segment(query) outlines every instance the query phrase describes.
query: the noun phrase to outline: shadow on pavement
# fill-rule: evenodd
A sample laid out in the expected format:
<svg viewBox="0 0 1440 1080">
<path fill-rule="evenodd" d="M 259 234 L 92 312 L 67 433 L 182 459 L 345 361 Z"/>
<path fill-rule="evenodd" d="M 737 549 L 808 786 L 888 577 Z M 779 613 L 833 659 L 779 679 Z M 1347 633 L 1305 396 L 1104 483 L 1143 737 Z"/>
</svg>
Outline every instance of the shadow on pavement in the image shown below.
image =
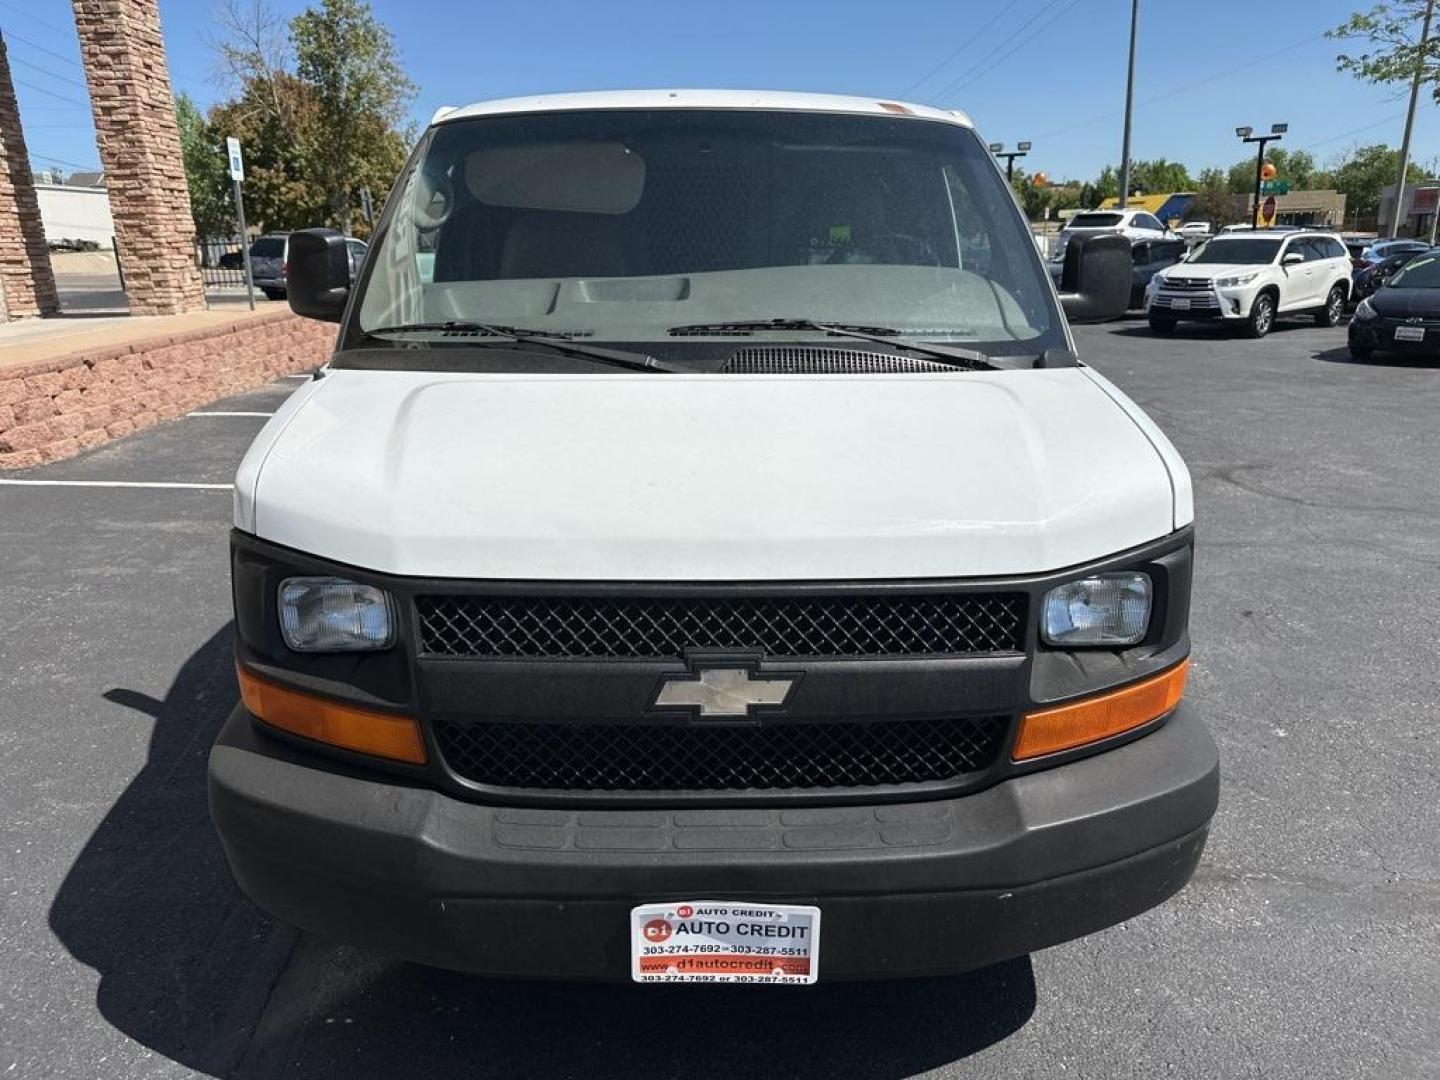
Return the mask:
<svg viewBox="0 0 1440 1080">
<path fill-rule="evenodd" d="M 1028 956 L 956 978 L 796 988 L 656 987 L 498 982 L 411 965 L 315 941 L 316 965 L 328 972 L 300 1009 L 264 1030 L 246 1072 L 256 1076 L 341 1077 L 353 1075 L 424 1076 L 431 1080 L 527 1076 L 584 1077 L 590 1080 L 625 1077 L 762 1078 L 907 1077 L 957 1061 L 1005 1039 L 1028 1020 L 1036 1004 L 1033 971 Z M 312 946 L 309 941 L 296 954 L 301 961 Z"/>
<path fill-rule="evenodd" d="M 1025 1024 L 1035 1008 L 1036 988 L 1028 956 L 956 978 L 792 989 L 651 987 L 498 982 L 418 966 L 298 934 L 273 922 L 239 895 L 226 868 L 206 805 L 205 767 L 209 747 L 235 700 L 229 626 L 206 642 L 182 667 L 163 702 L 121 687 L 104 695 L 154 720 L 148 761 L 93 834 L 66 877 L 50 910 L 50 925 L 67 949 L 100 975 L 97 1004 L 103 1018 L 127 1036 L 190 1069 L 218 1076 L 424 1076 L 428 1078 L 538 1076 L 904 1077 L 961 1059 L 1006 1038 Z"/>
<path fill-rule="evenodd" d="M 154 720 L 147 762 L 90 837 L 65 878 L 50 909 L 50 926 L 66 949 L 98 973 L 97 1007 L 105 1020 L 132 1039 L 195 1070 L 223 1075 L 241 1058 L 250 1029 L 264 1004 L 264 996 L 292 947 L 295 934 L 276 925 L 244 899 L 232 883 L 208 814 L 205 779 L 207 755 L 216 733 L 236 701 L 231 633 L 227 624 L 183 664 L 163 702 L 124 687 L 107 690 L 104 697 L 137 711 L 136 723 Z"/>
<path fill-rule="evenodd" d="M 1241 331 L 1241 324 L 1237 322 L 1222 322 L 1218 320 L 1194 320 L 1178 322 L 1174 330 L 1168 335 L 1157 335 L 1149 328 L 1148 321 L 1127 320 L 1128 325 L 1112 332 L 1118 336 L 1127 337 L 1147 337 L 1162 342 L 1168 340 L 1229 340 L 1243 343 L 1254 340 L 1246 337 Z M 1310 319 L 1277 320 L 1267 337 L 1283 336 L 1291 332 L 1316 328 Z"/>
<path fill-rule="evenodd" d="M 1313 354 L 1314 359 L 1329 363 L 1342 364 L 1357 367 L 1386 367 L 1400 369 L 1440 369 L 1440 354 L 1424 355 L 1376 352 L 1367 360 L 1357 360 L 1351 356 L 1346 345 L 1336 348 L 1320 351 Z"/>
</svg>

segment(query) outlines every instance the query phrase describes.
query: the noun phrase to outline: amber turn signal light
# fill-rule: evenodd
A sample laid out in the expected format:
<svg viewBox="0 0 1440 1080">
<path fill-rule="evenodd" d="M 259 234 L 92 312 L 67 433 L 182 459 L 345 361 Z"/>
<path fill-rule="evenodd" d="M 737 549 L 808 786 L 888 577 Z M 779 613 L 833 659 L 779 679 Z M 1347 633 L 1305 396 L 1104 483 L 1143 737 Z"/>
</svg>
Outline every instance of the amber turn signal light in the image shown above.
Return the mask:
<svg viewBox="0 0 1440 1080">
<path fill-rule="evenodd" d="M 1032 712 L 1023 716 L 1013 755 L 1016 762 L 1071 749 L 1108 738 L 1141 726 L 1173 710 L 1182 699 L 1189 668 L 1188 658 L 1159 674 L 1107 692 L 1056 707 Z"/>
<path fill-rule="evenodd" d="M 413 718 L 368 710 L 290 689 L 256 676 L 237 663 L 237 673 L 244 705 L 253 714 L 267 724 L 288 732 L 344 749 L 414 764 L 425 764 L 426 753 L 419 725 Z"/>
</svg>

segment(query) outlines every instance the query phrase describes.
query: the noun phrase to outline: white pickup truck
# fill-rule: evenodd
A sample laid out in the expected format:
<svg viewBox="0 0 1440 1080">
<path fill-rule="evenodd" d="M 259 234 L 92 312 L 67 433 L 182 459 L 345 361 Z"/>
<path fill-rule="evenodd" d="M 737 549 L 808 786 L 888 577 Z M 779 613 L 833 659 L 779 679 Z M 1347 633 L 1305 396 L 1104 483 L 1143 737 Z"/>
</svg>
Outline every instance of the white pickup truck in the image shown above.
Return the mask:
<svg viewBox="0 0 1440 1080">
<path fill-rule="evenodd" d="M 1199 861 L 1218 794 L 1217 748 L 1183 693 L 1188 667 L 1193 503 L 1189 473 L 1169 441 L 1126 395 L 1079 360 L 1065 315 L 1103 319 L 1125 309 L 1131 246 L 1122 236 L 1075 240 L 1058 297 L 1003 178 L 964 114 L 895 102 L 790 93 L 659 91 L 536 97 L 443 111 L 424 133 L 387 204 L 357 281 L 338 232 L 314 230 L 291 235 L 287 289 L 296 312 L 340 323 L 334 356 L 266 425 L 237 473 L 232 559 L 237 666 L 242 698 L 210 755 L 211 809 L 236 881 L 260 906 L 300 927 L 438 966 L 503 976 L 793 984 L 955 972 L 1032 951 L 1130 918 L 1180 890 Z"/>
</svg>

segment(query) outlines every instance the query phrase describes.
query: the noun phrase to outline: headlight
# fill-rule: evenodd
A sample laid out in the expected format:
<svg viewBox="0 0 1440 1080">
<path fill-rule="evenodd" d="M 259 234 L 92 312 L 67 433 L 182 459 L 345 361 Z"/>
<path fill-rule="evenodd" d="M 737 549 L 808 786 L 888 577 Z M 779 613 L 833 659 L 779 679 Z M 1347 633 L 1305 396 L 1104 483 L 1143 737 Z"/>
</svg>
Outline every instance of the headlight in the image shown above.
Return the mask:
<svg viewBox="0 0 1440 1080">
<path fill-rule="evenodd" d="M 1059 646 L 1123 646 L 1137 644 L 1146 635 L 1151 606 L 1151 580 L 1146 574 L 1134 572 L 1100 574 L 1059 586 L 1046 594 L 1043 605 L 1042 638 L 1048 644 Z"/>
<path fill-rule="evenodd" d="M 335 577 L 296 577 L 283 580 L 278 588 L 279 620 L 284 641 L 290 649 L 301 652 L 327 652 L 377 650 L 389 647 L 394 640 L 392 604 L 387 594 L 378 588 Z"/>
<path fill-rule="evenodd" d="M 1359 321 L 1367 321 L 1372 320 L 1378 317 L 1378 313 L 1373 307 L 1368 297 L 1360 302 L 1355 311 L 1354 318 Z"/>
<path fill-rule="evenodd" d="M 1240 275 L 1218 278 L 1215 283 L 1217 287 L 1224 288 L 1244 286 L 1252 282 L 1259 276 L 1259 271 Z"/>
</svg>

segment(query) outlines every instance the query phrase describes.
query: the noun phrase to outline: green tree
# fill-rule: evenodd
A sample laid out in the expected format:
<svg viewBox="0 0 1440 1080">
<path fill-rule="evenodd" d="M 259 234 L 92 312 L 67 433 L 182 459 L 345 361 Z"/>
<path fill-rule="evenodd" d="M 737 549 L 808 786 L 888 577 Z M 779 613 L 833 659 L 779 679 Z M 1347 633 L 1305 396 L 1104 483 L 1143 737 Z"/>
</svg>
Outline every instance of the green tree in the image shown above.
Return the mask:
<svg viewBox="0 0 1440 1080">
<path fill-rule="evenodd" d="M 389 31 L 377 21 L 365 0 L 322 0 L 287 23 L 259 0 L 223 0 L 218 10 L 219 38 L 210 40 L 220 78 L 229 87 L 231 98 L 213 108 L 209 119 L 217 137 L 236 136 L 245 148 L 247 217 L 267 229 L 290 230 L 330 223 L 365 237 L 369 229 L 356 213 L 361 188 L 368 188 L 378 209 L 402 165 L 411 134 L 400 127 L 413 87 L 400 68 Z"/>
<path fill-rule="evenodd" d="M 1027 218 L 1032 221 L 1042 219 L 1046 208 L 1049 204 L 1050 192 L 1048 186 L 1035 185 L 1033 175 L 1017 167 L 1011 180 L 1011 185 L 1015 192 L 1018 201 Z"/>
<path fill-rule="evenodd" d="M 331 213 L 346 233 L 350 232 L 361 186 L 369 186 L 377 199 L 387 189 L 403 163 L 409 136 L 398 129 L 415 88 L 401 68 L 391 32 L 376 19 L 367 0 L 321 0 L 320 6 L 307 9 L 291 21 L 290 29 L 296 60 L 296 76 L 313 91 L 317 122 L 302 136 L 302 151 L 312 179 L 319 186 Z"/>
<path fill-rule="evenodd" d="M 188 95 L 182 93 L 176 98 L 175 109 L 192 214 L 197 235 L 203 239 L 230 235 L 236 230 L 230 182 L 224 157 L 223 142 Z"/>
<path fill-rule="evenodd" d="M 1265 159 L 1276 167 L 1276 179 L 1287 181 L 1293 190 L 1310 190 L 1332 186 L 1333 177 L 1327 172 L 1319 168 L 1312 153 L 1302 150 L 1289 150 L 1282 146 L 1272 145 L 1267 151 Z M 1254 190 L 1256 165 L 1255 155 L 1250 155 L 1228 167 L 1227 182 L 1230 192 L 1237 194 L 1252 194 Z"/>
<path fill-rule="evenodd" d="M 1338 54 L 1336 62 L 1338 70 L 1349 73 L 1363 81 L 1381 85 L 1408 84 L 1419 70 L 1423 85 L 1429 87 L 1433 97 L 1440 102 L 1440 41 L 1433 34 L 1422 49 L 1420 39 L 1427 0 L 1391 0 L 1354 14 L 1343 24 L 1326 33 L 1331 40 L 1360 42 L 1366 52 Z"/>
<path fill-rule="evenodd" d="M 1334 187 L 1345 194 L 1347 213 L 1373 217 L 1378 211 L 1382 189 L 1395 182 L 1399 168 L 1399 151 L 1382 144 L 1375 144 L 1355 149 L 1333 169 Z M 1407 167 L 1407 184 L 1431 178 L 1429 171 L 1412 160 Z"/>
<path fill-rule="evenodd" d="M 1097 207 L 1106 199 L 1115 197 L 1119 195 L 1120 180 L 1118 171 L 1112 166 L 1107 165 L 1102 170 L 1096 180 L 1081 186 L 1081 204 L 1083 208 L 1089 209 Z"/>
<path fill-rule="evenodd" d="M 1188 221 L 1208 221 L 1217 228 L 1226 224 L 1234 223 L 1237 215 L 1236 198 L 1230 190 L 1225 172 L 1217 168 L 1212 167 L 1202 170 L 1194 186 L 1195 196 L 1185 216 Z"/>
<path fill-rule="evenodd" d="M 318 109 L 312 90 L 294 76 L 282 72 L 266 78 L 251 78 L 239 97 L 216 106 L 210 113 L 210 123 L 219 138 L 230 136 L 240 139 L 246 158 L 245 198 L 248 222 L 267 231 L 291 231 L 333 221 L 323 188 L 316 180 L 302 149 L 317 124 Z"/>
<path fill-rule="evenodd" d="M 1153 160 L 1141 160 L 1132 162 L 1131 179 L 1132 194 L 1136 190 L 1153 194 L 1192 190 L 1193 182 L 1185 166 L 1178 162 L 1173 162 L 1162 158 Z"/>
<path fill-rule="evenodd" d="M 1063 210 L 1077 209 L 1083 206 L 1082 197 L 1083 189 L 1081 185 L 1073 183 L 1061 184 L 1050 188 L 1050 206 L 1053 214 Z"/>
</svg>

